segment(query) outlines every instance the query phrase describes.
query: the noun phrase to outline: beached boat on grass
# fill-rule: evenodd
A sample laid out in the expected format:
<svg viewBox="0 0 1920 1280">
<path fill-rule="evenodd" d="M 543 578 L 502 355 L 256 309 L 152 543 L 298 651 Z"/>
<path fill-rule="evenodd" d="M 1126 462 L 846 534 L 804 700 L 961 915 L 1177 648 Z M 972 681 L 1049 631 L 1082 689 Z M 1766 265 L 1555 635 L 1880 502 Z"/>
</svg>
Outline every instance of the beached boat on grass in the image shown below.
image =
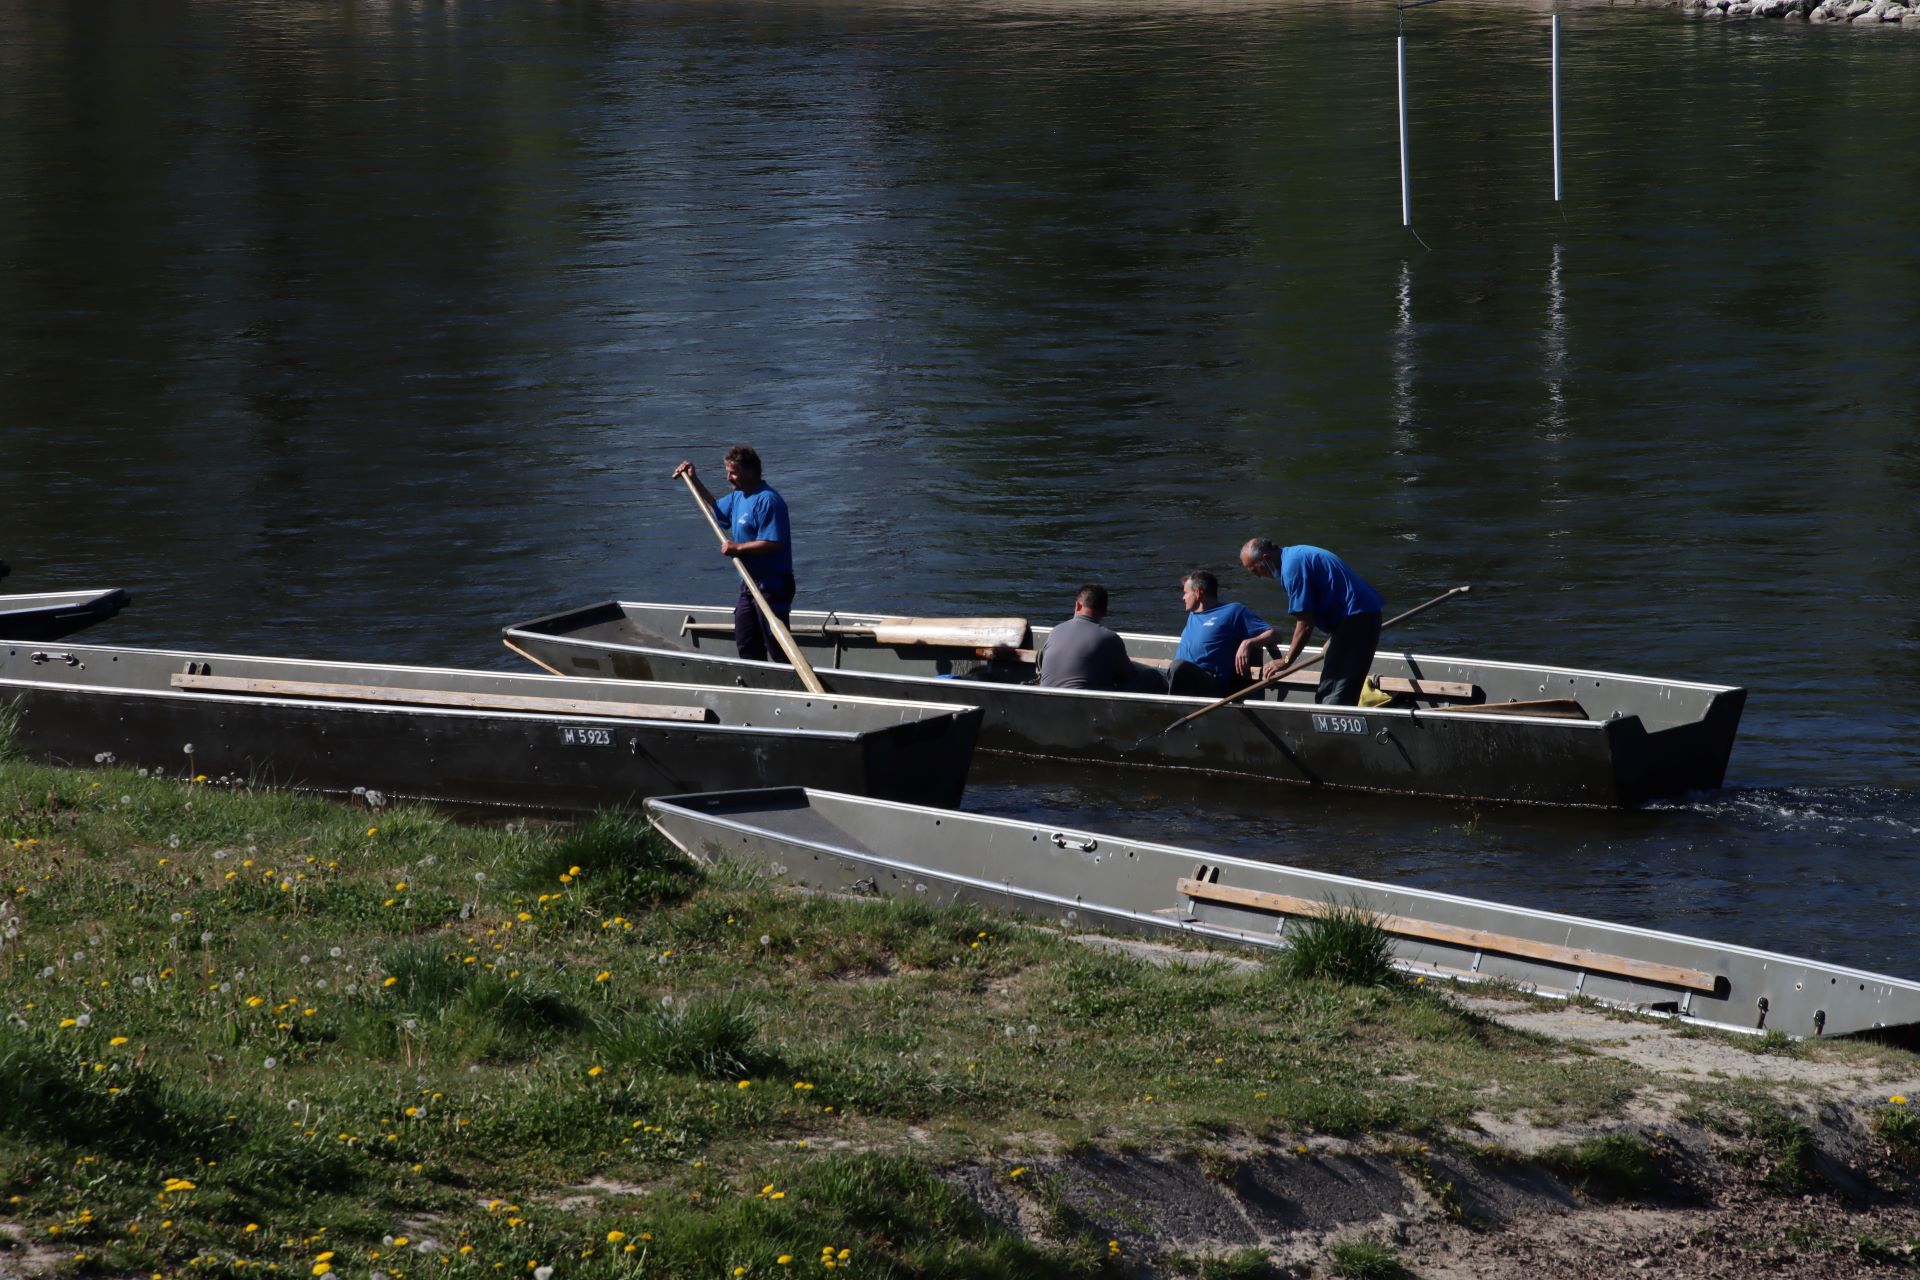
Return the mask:
<svg viewBox="0 0 1920 1280">
<path fill-rule="evenodd" d="M 1211 714 L 1171 734 L 1151 736 L 1209 699 L 1038 687 L 1032 658 L 1051 630 L 1014 619 L 945 628 L 950 643 L 928 643 L 943 629 L 870 614 L 795 612 L 794 637 L 829 692 L 978 705 L 985 713 L 979 744 L 983 751 L 1192 771 L 1278 782 L 1463 799 L 1600 807 L 1624 806 L 1721 785 L 1746 696 L 1739 687 L 1381 649 L 1372 669 L 1396 704 L 1373 708 L 1315 706 L 1316 672 L 1304 671 L 1257 698 Z M 790 666 L 740 659 L 733 645 L 731 608 L 608 602 L 523 623 L 504 631 L 506 645 L 556 674 L 786 689 L 800 687 Z M 1177 647 L 1177 637 L 1122 633 L 1134 659 L 1164 665 Z"/>
<path fill-rule="evenodd" d="M 760 869 L 783 881 L 829 892 L 970 902 L 1037 917 L 1074 932 L 1107 929 L 1259 948 L 1285 948 L 1292 932 L 1330 903 L 1363 909 L 1387 932 L 1395 964 L 1408 973 L 1458 981 L 1504 983 L 1550 997 L 1581 997 L 1734 1030 L 1826 1037 L 1920 1025 L 1920 983 L 1740 946 L 1048 825 L 793 789 L 655 798 L 645 805 L 650 821 L 671 843 L 703 862 L 726 860 Z"/>
<path fill-rule="evenodd" d="M 110 755 L 118 764 L 339 794 L 366 787 L 393 798 L 564 811 L 634 806 L 648 795 L 746 785 L 815 785 L 929 804 L 956 805 L 962 794 L 981 714 L 971 707 L 692 686 L 556 679 L 550 676 L 128 648 L 0 643 L 0 719 L 12 746 L 38 759 L 88 766 Z"/>
</svg>

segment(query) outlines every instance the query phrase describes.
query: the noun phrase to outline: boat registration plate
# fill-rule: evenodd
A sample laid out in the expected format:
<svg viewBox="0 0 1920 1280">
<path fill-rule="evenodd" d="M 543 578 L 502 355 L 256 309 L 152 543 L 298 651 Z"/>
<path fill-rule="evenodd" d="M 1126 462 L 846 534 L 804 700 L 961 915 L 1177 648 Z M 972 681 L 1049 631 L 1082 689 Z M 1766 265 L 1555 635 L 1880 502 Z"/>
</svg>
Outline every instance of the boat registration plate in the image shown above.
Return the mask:
<svg viewBox="0 0 1920 1280">
<path fill-rule="evenodd" d="M 613 738 L 610 730 L 597 728 L 570 728 L 563 728 L 563 744 L 571 746 L 609 746 L 613 744 Z"/>
<path fill-rule="evenodd" d="M 1316 732 L 1325 733 L 1365 735 L 1368 731 L 1366 720 L 1361 717 L 1315 713 L 1311 718 Z"/>
</svg>

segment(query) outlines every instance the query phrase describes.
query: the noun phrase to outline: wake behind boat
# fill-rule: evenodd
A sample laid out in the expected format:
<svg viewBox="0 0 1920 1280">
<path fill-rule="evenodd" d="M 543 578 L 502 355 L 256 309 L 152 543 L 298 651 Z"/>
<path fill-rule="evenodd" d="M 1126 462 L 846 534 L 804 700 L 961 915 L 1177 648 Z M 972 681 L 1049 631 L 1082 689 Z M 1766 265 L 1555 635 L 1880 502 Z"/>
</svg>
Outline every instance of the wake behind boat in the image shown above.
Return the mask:
<svg viewBox="0 0 1920 1280">
<path fill-rule="evenodd" d="M 1920 1024 L 1920 983 L 1728 944 L 1186 849 L 999 818 L 788 789 L 662 798 L 646 802 L 649 819 L 677 848 L 702 861 L 732 860 L 796 884 L 831 892 L 971 902 L 1045 919 L 1071 931 L 1108 928 L 1261 948 L 1284 948 L 1300 923 L 1332 903 L 1364 909 L 1383 927 L 1398 967 L 1413 974 L 1466 982 L 1502 982 L 1551 997 L 1582 997 L 1732 1030 L 1830 1037 Z"/>
<path fill-rule="evenodd" d="M 1373 708 L 1317 706 L 1312 701 L 1317 674 L 1303 671 L 1259 697 L 1220 710 L 1165 736 L 1152 736 L 1209 699 L 1037 687 L 1033 657 L 1051 631 L 1017 618 L 956 622 L 803 611 L 792 614 L 793 637 L 829 692 L 978 705 L 985 711 L 979 746 L 984 751 L 1193 771 L 1289 783 L 1461 799 L 1598 807 L 1626 806 L 1721 785 L 1746 696 L 1741 688 L 1591 671 L 1382 650 L 1371 670 L 1396 704 Z M 519 624 L 503 633 L 506 644 L 555 674 L 785 689 L 800 687 L 792 667 L 736 657 L 730 609 L 672 604 L 608 602 Z M 1125 633 L 1134 659 L 1163 664 L 1174 656 L 1176 637 Z"/>
<path fill-rule="evenodd" d="M 931 804 L 959 803 L 981 714 L 970 707 L 693 686 L 556 679 L 550 676 L 128 648 L 0 644 L 0 714 L 13 747 L 56 764 L 91 764 L 110 754 L 118 763 L 337 794 L 370 788 L 395 798 L 570 812 L 635 805 L 646 795 L 761 784 L 821 785 Z"/>
</svg>

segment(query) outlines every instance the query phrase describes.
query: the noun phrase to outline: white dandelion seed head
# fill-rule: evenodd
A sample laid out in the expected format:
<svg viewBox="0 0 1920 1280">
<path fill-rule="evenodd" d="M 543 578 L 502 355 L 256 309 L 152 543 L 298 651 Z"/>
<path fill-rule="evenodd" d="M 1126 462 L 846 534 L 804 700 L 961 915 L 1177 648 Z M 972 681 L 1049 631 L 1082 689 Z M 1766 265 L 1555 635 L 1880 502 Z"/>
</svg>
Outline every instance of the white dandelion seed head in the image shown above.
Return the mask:
<svg viewBox="0 0 1920 1280">
<path fill-rule="evenodd" d="M 303 954 L 299 956 L 299 963 L 303 966 L 309 965 L 311 962 L 311 955 Z"/>
<path fill-rule="evenodd" d="M 170 923 L 177 924 L 182 922 L 184 918 L 182 912 L 174 912 L 169 915 Z"/>
<path fill-rule="evenodd" d="M 218 991 L 223 994 L 231 992 L 231 983 L 224 981 L 218 984 Z"/>
<path fill-rule="evenodd" d="M 71 960 L 76 963 L 83 962 L 86 958 L 86 952 L 83 950 L 77 950 L 71 954 Z"/>
<path fill-rule="evenodd" d="M 180 838 L 177 834 L 175 835 L 170 835 L 167 842 L 170 849 L 178 849 L 181 843 Z"/>
<path fill-rule="evenodd" d="M 184 743 L 182 749 L 183 753 L 190 755 L 194 753 L 195 748 L 193 743 Z"/>
<path fill-rule="evenodd" d="M 473 873 L 473 878 L 476 883 L 484 883 L 487 878 L 485 871 L 477 871 Z"/>
<path fill-rule="evenodd" d="M 89 1027 L 91 1020 L 90 1014 L 82 1013 L 76 1016 L 76 1025 L 82 1028 Z"/>
<path fill-rule="evenodd" d="M 553 1274 L 554 1268 L 549 1265 L 539 1267 L 534 1270 L 534 1280 L 550 1280 Z"/>
<path fill-rule="evenodd" d="M 263 1066 L 267 1069 L 271 1070 L 277 1068 L 278 1064 L 277 1058 L 270 1056 L 264 1059 Z"/>
<path fill-rule="evenodd" d="M 350 996 L 358 994 L 358 984 L 348 983 L 344 989 L 345 993 Z"/>
<path fill-rule="evenodd" d="M 122 807 L 130 806 L 132 802 L 132 797 L 124 793 L 120 799 L 120 803 Z"/>
<path fill-rule="evenodd" d="M 48 965 L 41 970 L 39 976 L 42 979 L 47 979 L 52 977 L 56 971 L 54 966 Z"/>
<path fill-rule="evenodd" d="M 660 1004 L 664 1007 L 670 1008 L 674 1002 L 674 997 L 670 994 L 666 994 L 661 997 Z"/>
<path fill-rule="evenodd" d="M 344 955 L 343 948 L 337 946 L 329 947 L 329 957 L 335 959 L 339 959 Z"/>
<path fill-rule="evenodd" d="M 213 933 L 209 930 L 205 930 L 200 936 L 200 940 L 203 946 L 210 945 L 213 939 Z"/>
<path fill-rule="evenodd" d="M 147 978 L 143 975 L 136 975 L 131 980 L 131 986 L 135 988 L 144 988 L 147 984 Z"/>
<path fill-rule="evenodd" d="M 221 849 L 215 849 L 212 854 L 213 859 L 218 860 L 224 860 L 228 855 L 228 851 Z"/>
</svg>

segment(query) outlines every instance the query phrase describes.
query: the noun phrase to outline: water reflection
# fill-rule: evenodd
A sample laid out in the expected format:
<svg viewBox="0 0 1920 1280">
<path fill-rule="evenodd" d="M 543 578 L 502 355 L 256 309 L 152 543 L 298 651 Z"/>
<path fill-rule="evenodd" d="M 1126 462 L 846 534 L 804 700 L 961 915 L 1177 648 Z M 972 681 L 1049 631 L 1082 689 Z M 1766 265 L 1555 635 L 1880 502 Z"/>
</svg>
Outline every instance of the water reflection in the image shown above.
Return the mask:
<svg viewBox="0 0 1920 1280">
<path fill-rule="evenodd" d="M 1766 23 L 1698 25 L 1657 7 L 1565 5 L 1565 210 L 1549 200 L 1545 7 L 1449 0 L 1408 26 L 1421 253 L 1398 226 L 1392 9 L 1295 3 L 735 1 L 693 6 L 641 1 L 563 5 L 182 8 L 7 6 L 0 20 L 0 418 L 9 460 L 0 545 L 20 590 L 74 580 L 125 583 L 140 599 L 111 629 L 124 640 L 505 665 L 498 624 L 604 595 L 728 600 L 734 587 L 667 471 L 750 438 L 795 509 L 803 604 L 1052 616 L 1081 579 L 1107 580 L 1126 629 L 1174 628 L 1173 576 L 1193 563 L 1224 569 L 1248 533 L 1334 546 L 1402 605 L 1471 581 L 1473 596 L 1422 616 L 1396 642 L 1752 684 L 1730 792 L 1689 808 L 1616 818 L 1476 815 L 1348 800 L 1183 799 L 1177 783 L 1116 797 L 1073 781 L 1032 795 L 988 785 L 987 801 L 1141 822 L 1194 811 L 1199 834 L 1272 822 L 1281 848 L 1433 883 L 1470 870 L 1490 892 L 1564 894 L 1642 918 L 1810 912 L 1920 973 L 1920 945 L 1892 889 L 1915 822 L 1917 383 L 1900 336 L 1920 322 L 1920 244 L 1907 229 L 1920 158 L 1860 124 L 1920 110 L 1920 43 Z M 1229 573 L 1231 594 L 1278 613 L 1272 588 Z"/>
</svg>

